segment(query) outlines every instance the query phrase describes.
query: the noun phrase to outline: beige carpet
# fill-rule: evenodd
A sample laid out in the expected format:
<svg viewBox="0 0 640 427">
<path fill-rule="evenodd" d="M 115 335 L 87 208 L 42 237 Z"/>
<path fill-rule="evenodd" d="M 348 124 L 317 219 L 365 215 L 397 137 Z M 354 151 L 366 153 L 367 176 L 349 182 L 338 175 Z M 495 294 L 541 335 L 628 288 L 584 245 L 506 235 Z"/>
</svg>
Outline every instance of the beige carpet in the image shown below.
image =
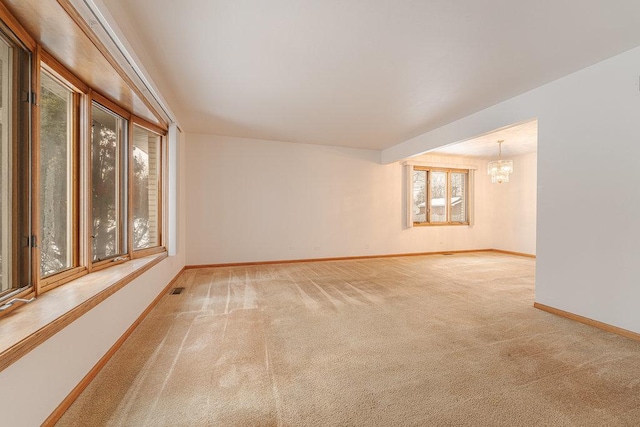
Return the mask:
<svg viewBox="0 0 640 427">
<path fill-rule="evenodd" d="M 490 426 L 569 426 L 640 425 L 640 344 L 533 308 L 535 260 L 493 253 L 462 254 L 193 270 L 186 271 L 175 285 L 187 287 L 182 295 L 166 295 L 64 416 L 59 426 L 338 426 L 467 425 Z"/>
</svg>

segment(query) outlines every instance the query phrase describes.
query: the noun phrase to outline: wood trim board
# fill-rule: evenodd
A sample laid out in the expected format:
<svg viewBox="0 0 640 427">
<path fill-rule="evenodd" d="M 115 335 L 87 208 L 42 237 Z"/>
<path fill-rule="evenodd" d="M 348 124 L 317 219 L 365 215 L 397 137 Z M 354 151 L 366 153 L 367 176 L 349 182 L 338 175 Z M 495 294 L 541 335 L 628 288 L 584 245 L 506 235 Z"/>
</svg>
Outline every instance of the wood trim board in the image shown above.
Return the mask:
<svg viewBox="0 0 640 427">
<path fill-rule="evenodd" d="M 637 333 L 599 321 L 566 311 L 536 302 L 534 302 L 534 307 L 540 310 L 562 317 L 609 332 L 614 334 L 640 342 L 640 333 Z"/>
<path fill-rule="evenodd" d="M 536 255 L 535 254 L 531 254 L 519 252 L 510 251 L 497 249 L 493 249 L 494 252 L 502 253 L 505 254 L 518 256 L 532 258 L 536 259 Z"/>
<path fill-rule="evenodd" d="M 160 124 L 160 128 L 168 128 L 167 123 L 161 115 L 132 80 L 109 51 L 94 33 L 89 26 L 83 19 L 74 7 L 69 0 L 58 0 L 58 4 L 65 10 L 68 15 L 76 24 L 112 67 L 116 72 L 138 97 L 142 102 L 156 118 Z"/>
<path fill-rule="evenodd" d="M 4 4 L 0 1 L 0 20 L 4 22 L 7 26 L 22 42 L 31 52 L 36 48 L 36 42 L 34 38 L 25 29 Z"/>
<path fill-rule="evenodd" d="M 438 255 L 464 253 L 481 252 L 488 252 L 495 251 L 492 249 L 473 249 L 471 250 L 439 251 L 431 252 L 407 253 L 393 254 L 371 255 L 360 256 L 340 257 L 301 259 L 282 260 L 247 262 L 227 263 L 211 264 L 187 265 L 185 269 L 214 268 L 221 267 L 244 266 L 261 265 L 284 264 L 299 263 L 314 262 L 333 261 L 356 260 L 365 259 L 384 258 L 431 255 Z"/>
</svg>

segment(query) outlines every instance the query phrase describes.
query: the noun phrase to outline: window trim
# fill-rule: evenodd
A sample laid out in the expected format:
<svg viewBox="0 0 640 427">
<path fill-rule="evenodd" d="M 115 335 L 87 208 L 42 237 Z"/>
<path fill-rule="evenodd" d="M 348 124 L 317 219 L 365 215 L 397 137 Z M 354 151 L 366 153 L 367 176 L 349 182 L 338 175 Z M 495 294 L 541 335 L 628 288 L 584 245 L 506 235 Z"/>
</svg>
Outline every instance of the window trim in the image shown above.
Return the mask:
<svg viewBox="0 0 640 427">
<path fill-rule="evenodd" d="M 87 248 L 87 263 L 89 272 L 96 271 L 112 265 L 116 265 L 130 260 L 129 234 L 129 219 L 128 212 L 129 208 L 128 204 L 129 198 L 129 173 L 128 169 L 124 171 L 116 171 L 120 179 L 126 174 L 126 185 L 118 181 L 117 192 L 117 200 L 124 200 L 125 195 L 127 198 L 127 212 L 119 208 L 117 213 L 119 220 L 120 227 L 117 231 L 118 239 L 122 239 L 122 234 L 126 229 L 126 251 L 102 260 L 94 261 L 92 245 L 88 238 L 93 235 L 92 222 L 93 224 L 92 211 L 92 149 L 91 147 L 93 143 L 91 134 L 92 118 L 92 112 L 94 104 L 118 116 L 126 122 L 124 128 L 128 134 L 121 141 L 126 147 L 120 147 L 117 160 L 120 161 L 126 156 L 126 163 L 125 167 L 129 168 L 129 130 L 131 119 L 131 114 L 106 98 L 92 91 L 89 95 L 89 109 L 87 117 L 89 125 L 87 126 L 88 138 L 87 147 L 88 157 L 86 165 L 87 169 L 86 181 L 88 190 L 86 200 L 88 208 L 86 212 L 87 218 L 86 240 Z M 127 193 L 123 195 L 123 191 Z"/>
<path fill-rule="evenodd" d="M 470 188 L 472 180 L 471 177 L 472 169 L 415 165 L 411 165 L 409 169 L 408 206 L 409 211 L 408 214 L 409 222 L 412 227 L 465 226 L 471 225 L 471 217 Z M 447 183 L 447 196 L 444 198 L 447 200 L 446 211 L 447 220 L 444 222 L 431 222 L 431 190 L 430 181 L 432 172 L 445 172 Z M 451 173 L 464 173 L 466 177 L 465 180 L 465 191 L 466 221 L 462 222 L 456 221 L 451 221 L 451 204 L 450 200 L 451 188 Z M 427 173 L 426 192 L 425 196 L 426 204 L 426 215 L 427 221 L 423 222 L 416 222 L 412 211 L 413 207 L 413 171 L 424 171 Z"/>
<path fill-rule="evenodd" d="M 0 19 L 17 40 L 21 42 L 31 55 L 31 90 L 33 94 L 37 88 L 35 80 L 33 77 L 39 68 L 39 62 L 40 48 L 35 40 L 15 18 L 9 11 L 4 4 L 0 1 Z M 39 264 L 32 262 L 30 268 L 31 277 L 29 283 L 24 286 L 5 293 L 0 297 L 0 301 L 6 301 L 15 298 L 22 298 L 29 299 L 37 295 L 36 278 L 39 276 L 33 272 L 39 272 Z M 32 104 L 30 110 L 31 120 L 30 127 L 32 148 L 37 143 L 33 140 L 33 136 L 39 127 L 36 123 L 35 119 L 37 112 L 36 106 Z M 37 248 L 32 247 L 30 255 L 32 260 L 37 259 L 38 253 Z M 32 170 L 36 154 L 36 150 L 31 149 L 30 158 Z M 0 313 L 0 317 L 8 314 L 17 307 L 12 306 Z M 34 183 L 36 180 L 32 175 L 30 189 L 33 194 L 40 194 L 34 192 Z M 32 202 L 29 214 L 33 217 L 34 204 Z M 35 227 L 32 221 L 31 228 Z M 34 228 L 33 232 L 38 232 Z"/>
<path fill-rule="evenodd" d="M 165 212 L 164 205 L 164 188 L 166 164 L 166 138 L 167 132 L 143 119 L 133 116 L 130 125 L 129 135 L 133 136 L 134 128 L 136 126 L 156 134 L 160 136 L 158 185 L 158 245 L 151 247 L 138 249 L 134 249 L 133 240 L 133 188 L 134 168 L 133 161 L 129 161 L 129 191 L 128 195 L 129 199 L 129 219 L 129 239 L 130 255 L 132 259 L 143 257 L 161 252 L 165 249 L 165 236 L 164 227 L 165 223 L 164 216 Z M 133 141 L 129 145 L 129 159 L 133 160 Z"/>
<path fill-rule="evenodd" d="M 19 22 L 2 2 L 0 2 L 0 19 L 14 34 L 25 46 L 28 50 L 35 54 L 38 48 L 38 44 L 34 38 L 31 35 Z"/>
<path fill-rule="evenodd" d="M 46 72 L 73 93 L 73 103 L 72 107 L 73 115 L 72 156 L 72 196 L 73 260 L 73 267 L 42 277 L 38 268 L 37 285 L 39 292 L 43 292 L 67 282 L 66 278 L 71 276 L 75 278 L 80 277 L 81 273 L 87 271 L 83 264 L 83 256 L 80 243 L 83 237 L 80 228 L 82 210 L 80 204 L 81 196 L 81 180 L 80 161 L 81 149 L 83 142 L 81 128 L 81 111 L 84 95 L 78 85 L 79 81 L 69 81 L 63 67 L 48 54 L 42 51 L 40 71 L 38 75 L 38 88 L 37 99 L 41 99 L 41 73 Z M 38 126 L 37 143 L 38 159 L 38 175 L 41 169 L 40 151 L 41 147 L 40 133 L 41 129 L 41 108 L 38 108 L 37 118 Z M 37 213 L 34 217 L 39 223 L 41 216 L 41 207 L 38 201 L 37 206 Z M 40 243 L 37 248 L 37 260 L 41 259 Z M 38 224 L 38 242 L 41 242 L 40 230 L 41 224 Z M 39 175 L 37 185 L 41 184 Z"/>
<path fill-rule="evenodd" d="M 9 244 L 5 248 L 10 254 L 4 265 L 10 265 L 9 272 L 10 287 L 0 292 L 0 302 L 16 298 L 22 298 L 35 292 L 35 278 L 40 266 L 34 263 L 36 251 L 32 241 L 36 233 L 37 222 L 34 222 L 34 198 L 37 194 L 33 172 L 37 156 L 33 136 L 37 128 L 34 119 L 37 113 L 37 107 L 28 99 L 37 87 L 33 77 L 34 72 L 37 68 L 39 50 L 37 45 L 31 46 L 33 39 L 23 40 L 21 36 L 26 32 L 4 8 L 0 8 L 0 14 L 3 43 L 9 44 L 11 57 L 7 64 L 8 72 L 5 77 L 15 75 L 17 80 L 9 79 L 6 89 L 8 104 L 4 106 L 9 115 L 9 125 L 5 129 L 8 139 L 7 144 L 8 148 L 5 154 L 10 166 L 5 172 L 9 172 L 6 187 L 8 191 L 8 205 L 5 209 L 9 212 L 10 219 L 5 230 L 9 232 L 5 242 Z M 24 63 L 19 57 L 21 53 L 26 55 Z M 23 91 L 29 92 L 25 100 Z M 6 13 L 10 19 L 4 20 Z M 25 237 L 28 244 L 23 244 Z"/>
</svg>

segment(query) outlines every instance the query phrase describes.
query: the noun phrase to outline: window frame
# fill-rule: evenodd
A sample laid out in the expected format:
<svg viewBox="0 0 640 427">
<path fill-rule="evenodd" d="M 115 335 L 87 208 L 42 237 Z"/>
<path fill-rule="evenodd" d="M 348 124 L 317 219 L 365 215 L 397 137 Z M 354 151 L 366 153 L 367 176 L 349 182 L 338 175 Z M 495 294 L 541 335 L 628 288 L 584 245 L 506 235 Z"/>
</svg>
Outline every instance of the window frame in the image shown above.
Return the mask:
<svg viewBox="0 0 640 427">
<path fill-rule="evenodd" d="M 94 103 L 103 108 L 126 120 L 125 126 L 126 132 L 122 141 L 123 146 L 118 154 L 120 158 L 125 157 L 126 163 L 125 167 L 129 169 L 129 148 L 130 126 L 132 114 L 112 101 L 100 94 L 91 90 L 89 93 L 89 97 L 87 117 L 88 126 L 85 128 L 88 133 L 86 169 L 87 171 L 86 179 L 88 187 L 88 191 L 86 199 L 87 207 L 87 261 L 89 273 L 103 269 L 113 265 L 117 265 L 125 262 L 131 260 L 131 249 L 129 243 L 129 224 L 130 220 L 129 213 L 130 205 L 129 200 L 130 186 L 130 178 L 128 169 L 122 172 L 122 176 L 126 176 L 126 182 L 118 185 L 117 200 L 124 200 L 126 195 L 127 204 L 126 209 L 118 209 L 119 222 L 122 229 L 118 230 L 120 234 L 125 230 L 126 251 L 103 260 L 94 261 L 93 256 L 93 245 L 89 240 L 93 234 L 92 224 L 93 220 L 92 213 L 92 151 L 91 127 L 93 122 L 92 111 Z M 128 193 L 123 195 L 122 192 Z"/>
<path fill-rule="evenodd" d="M 129 149 L 129 179 L 128 204 L 129 210 L 128 215 L 131 220 L 128 223 L 129 246 L 131 259 L 141 258 L 146 256 L 156 254 L 165 250 L 164 229 L 165 220 L 164 216 L 165 212 L 164 205 L 164 191 L 166 179 L 165 173 L 166 169 L 166 137 L 167 133 L 164 129 L 136 116 L 131 117 L 129 129 L 129 135 L 133 137 L 134 127 L 137 126 L 150 132 L 157 134 L 160 138 L 159 156 L 158 191 L 158 245 L 146 248 L 135 249 L 133 243 L 133 198 L 134 172 L 133 151 L 134 143 L 130 140 Z"/>
<path fill-rule="evenodd" d="M 410 215 L 410 222 L 413 227 L 432 226 L 467 226 L 471 224 L 470 219 L 471 213 L 469 192 L 471 169 L 424 166 L 415 165 L 410 168 L 410 176 L 409 197 L 411 202 L 409 203 Z M 446 173 L 446 194 L 444 199 L 447 203 L 445 207 L 446 213 L 446 221 L 433 222 L 431 217 L 432 213 L 432 206 L 431 173 L 438 172 Z M 463 173 L 465 176 L 465 193 L 464 197 L 465 209 L 465 221 L 451 221 L 452 214 L 451 189 L 452 189 L 451 178 L 452 173 Z M 422 222 L 418 222 L 414 220 L 413 207 L 413 187 L 414 183 L 413 174 L 414 171 L 426 171 L 425 196 L 425 207 L 426 221 Z"/>
<path fill-rule="evenodd" d="M 35 144 L 32 137 L 36 129 L 34 117 L 36 113 L 36 107 L 31 103 L 25 108 L 26 118 L 26 123 L 16 123 L 16 117 L 12 117 L 12 125 L 10 138 L 11 166 L 18 159 L 26 162 L 29 170 L 25 172 L 13 166 L 10 203 L 8 209 L 11 213 L 12 217 L 26 214 L 28 218 L 26 225 L 30 229 L 27 236 L 21 236 L 20 240 L 25 237 L 29 239 L 26 247 L 27 267 L 24 271 L 18 273 L 20 285 L 17 287 L 13 286 L 0 293 L 0 303 L 15 298 L 29 298 L 35 295 L 35 282 L 40 265 L 33 262 L 36 256 L 36 252 L 33 243 L 36 229 L 33 221 L 34 209 L 33 199 L 37 193 L 33 182 L 32 173 L 36 158 Z M 12 49 L 22 49 L 27 55 L 28 64 L 26 68 L 29 74 L 26 78 L 26 88 L 33 93 L 36 86 L 33 76 L 37 67 L 39 53 L 38 46 L 35 41 L 11 15 L 2 3 L 0 3 L 0 29 L 8 41 L 13 44 Z M 18 262 L 13 259 L 15 254 L 18 250 L 19 244 L 13 233 L 18 226 L 12 221 L 8 229 L 11 235 L 8 249 L 11 253 L 12 270 L 17 267 Z M 9 85 L 13 102 L 10 106 L 17 111 L 23 95 L 19 91 L 25 87 L 20 87 L 12 80 Z M 22 156 L 15 152 L 20 143 L 26 143 L 26 155 Z M 14 69 L 21 65 L 11 62 Z M 24 254 L 18 258 L 19 262 L 23 262 Z M 21 191 L 13 191 L 19 186 Z M 21 140 L 15 140 L 19 135 Z M 20 177 L 21 173 L 27 176 Z M 27 277 L 22 277 L 25 272 Z"/>
<path fill-rule="evenodd" d="M 87 87 L 48 53 L 42 50 L 40 70 L 37 77 L 38 81 L 38 91 L 36 95 L 37 99 L 41 99 L 41 73 L 46 72 L 67 88 L 73 92 L 73 106 L 72 165 L 73 169 L 72 174 L 72 196 L 73 204 L 72 208 L 73 252 L 74 265 L 69 269 L 46 276 L 42 276 L 38 268 L 38 292 L 44 292 L 86 274 L 87 270 L 84 264 L 83 241 L 80 225 L 83 220 L 80 200 L 83 195 L 81 191 L 81 161 L 82 147 L 85 143 L 82 130 L 83 123 L 81 111 L 86 100 Z M 38 162 L 38 186 L 40 181 L 41 162 L 40 157 L 41 142 L 40 137 L 41 125 L 41 111 L 38 107 L 37 125 L 38 129 L 37 140 Z M 38 215 L 38 234 L 41 231 L 41 207 L 38 200 L 37 207 Z M 38 259 L 41 263 L 40 244 L 37 249 Z M 38 235 L 39 243 L 42 237 Z"/>
<path fill-rule="evenodd" d="M 0 1 L 0 19 L 8 35 L 18 41 L 29 55 L 29 80 L 27 86 L 32 98 L 28 110 L 30 122 L 24 124 L 27 134 L 25 138 L 30 148 L 28 155 L 28 208 L 30 234 L 36 241 L 28 247 L 29 256 L 28 269 L 29 277 L 24 286 L 3 293 L 0 297 L 0 306 L 16 298 L 31 298 L 96 271 L 125 263 L 135 258 L 140 258 L 155 254 L 166 256 L 165 227 L 166 173 L 167 151 L 166 137 L 168 130 L 166 122 L 150 107 L 151 112 L 158 120 L 160 125 L 149 122 L 101 94 L 98 88 L 93 88 L 85 83 L 44 49 L 17 20 L 9 10 Z M 40 144 L 41 118 L 39 101 L 41 94 L 41 72 L 46 72 L 73 92 L 73 128 L 74 132 L 72 144 L 72 195 L 73 260 L 74 267 L 41 277 L 41 256 L 39 244 L 41 235 L 40 170 L 42 166 Z M 126 130 L 128 134 L 123 153 L 127 168 L 123 173 L 127 182 L 120 191 L 125 193 L 121 198 L 127 202 L 126 221 L 122 222 L 127 234 L 127 252 L 118 257 L 116 262 L 110 259 L 93 263 L 90 255 L 91 215 L 90 169 L 91 165 L 91 109 L 93 100 L 127 120 Z M 130 212 L 131 207 L 130 200 L 132 192 L 130 175 L 132 171 L 130 152 L 132 145 L 128 140 L 134 122 L 160 135 L 160 156 L 158 193 L 158 220 L 159 246 L 134 251 L 130 240 L 132 224 Z M 22 304 L 15 304 L 0 312 L 0 318 L 8 315 Z"/>
</svg>

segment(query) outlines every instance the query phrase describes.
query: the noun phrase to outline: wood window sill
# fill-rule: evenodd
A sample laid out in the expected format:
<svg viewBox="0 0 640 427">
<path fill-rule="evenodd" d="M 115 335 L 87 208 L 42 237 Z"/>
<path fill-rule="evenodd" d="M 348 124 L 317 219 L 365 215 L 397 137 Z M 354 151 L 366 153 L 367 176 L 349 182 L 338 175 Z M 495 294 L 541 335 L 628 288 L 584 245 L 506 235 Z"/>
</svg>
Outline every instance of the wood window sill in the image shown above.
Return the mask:
<svg viewBox="0 0 640 427">
<path fill-rule="evenodd" d="M 167 257 L 167 251 L 161 253 L 133 260 L 83 276 L 43 294 L 30 304 L 18 308 L 0 319 L 0 372 L 9 366 L 97 305 Z"/>
<path fill-rule="evenodd" d="M 414 222 L 413 225 L 415 227 L 422 227 L 443 226 L 469 226 L 469 223 L 454 223 L 456 222 L 448 223 L 418 223 Z"/>
</svg>

